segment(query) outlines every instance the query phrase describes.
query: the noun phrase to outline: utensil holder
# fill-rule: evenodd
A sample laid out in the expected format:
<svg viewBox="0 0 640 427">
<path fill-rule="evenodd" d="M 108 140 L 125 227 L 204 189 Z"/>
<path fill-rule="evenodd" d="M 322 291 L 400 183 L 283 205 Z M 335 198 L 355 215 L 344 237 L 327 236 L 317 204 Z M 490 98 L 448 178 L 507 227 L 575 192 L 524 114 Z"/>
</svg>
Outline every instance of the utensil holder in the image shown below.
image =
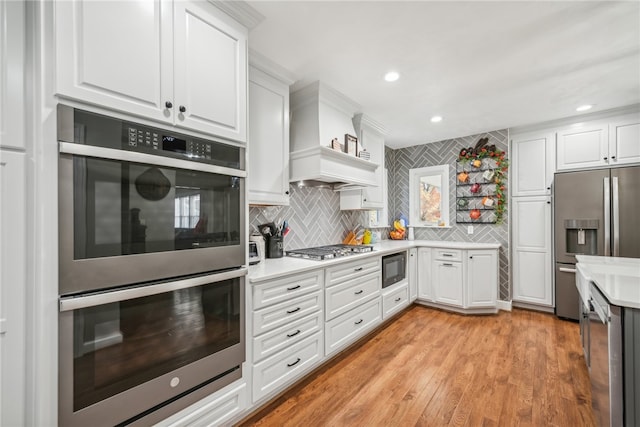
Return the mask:
<svg viewBox="0 0 640 427">
<path fill-rule="evenodd" d="M 266 258 L 279 258 L 283 257 L 283 240 L 282 236 L 268 236 L 266 243 Z"/>
</svg>

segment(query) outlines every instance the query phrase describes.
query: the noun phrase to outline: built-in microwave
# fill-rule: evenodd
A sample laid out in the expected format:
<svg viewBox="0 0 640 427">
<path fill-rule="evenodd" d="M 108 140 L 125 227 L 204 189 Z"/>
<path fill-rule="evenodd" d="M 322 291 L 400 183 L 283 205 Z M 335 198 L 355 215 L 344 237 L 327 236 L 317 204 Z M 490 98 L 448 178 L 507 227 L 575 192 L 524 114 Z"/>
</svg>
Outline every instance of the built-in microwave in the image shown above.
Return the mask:
<svg viewBox="0 0 640 427">
<path fill-rule="evenodd" d="M 407 251 L 395 253 L 388 255 L 382 256 L 382 287 L 385 288 L 401 281 L 405 279 L 406 275 L 407 255 Z"/>
</svg>

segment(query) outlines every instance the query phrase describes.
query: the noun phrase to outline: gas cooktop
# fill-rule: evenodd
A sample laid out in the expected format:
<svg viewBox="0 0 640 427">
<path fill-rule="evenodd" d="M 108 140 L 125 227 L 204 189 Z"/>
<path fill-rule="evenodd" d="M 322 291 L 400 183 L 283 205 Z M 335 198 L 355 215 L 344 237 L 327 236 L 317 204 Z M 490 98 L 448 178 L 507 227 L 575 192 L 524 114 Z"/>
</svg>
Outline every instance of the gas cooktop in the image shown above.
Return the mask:
<svg viewBox="0 0 640 427">
<path fill-rule="evenodd" d="M 314 260 L 325 260 L 352 255 L 369 252 L 373 251 L 373 246 L 367 245 L 351 245 L 340 244 L 336 245 L 332 245 L 308 248 L 298 249 L 285 252 L 287 256 Z"/>
</svg>

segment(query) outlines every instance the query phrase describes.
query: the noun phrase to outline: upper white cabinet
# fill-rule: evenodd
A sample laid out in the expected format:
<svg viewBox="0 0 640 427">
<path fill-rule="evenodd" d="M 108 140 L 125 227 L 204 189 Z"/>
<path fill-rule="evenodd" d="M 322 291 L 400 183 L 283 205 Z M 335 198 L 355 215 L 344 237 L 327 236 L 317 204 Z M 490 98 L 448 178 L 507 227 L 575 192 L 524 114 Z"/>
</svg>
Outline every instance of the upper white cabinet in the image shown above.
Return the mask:
<svg viewBox="0 0 640 427">
<path fill-rule="evenodd" d="M 556 149 L 557 161 L 557 169 L 560 170 L 605 166 L 608 164 L 608 128 L 607 123 L 597 122 L 595 123 L 588 123 L 583 126 L 573 126 L 562 129 L 557 132 L 557 145 Z"/>
<path fill-rule="evenodd" d="M 382 209 L 385 205 L 385 191 L 384 187 L 385 183 L 385 148 L 384 144 L 385 140 L 385 129 L 378 123 L 364 114 L 357 114 L 353 119 L 354 127 L 358 135 L 358 140 L 359 150 L 365 150 L 370 153 L 370 161 L 379 165 L 375 172 L 375 185 L 359 190 L 342 191 L 340 199 L 340 207 L 342 210 L 363 209 Z"/>
<path fill-rule="evenodd" d="M 25 2 L 19 1 L 1 1 L 0 6 L 0 147 L 24 150 L 26 146 L 24 138 L 24 97 L 25 23 Z"/>
<path fill-rule="evenodd" d="M 250 58 L 251 65 L 249 69 L 249 126 L 248 149 L 249 156 L 248 177 L 249 203 L 267 205 L 289 205 L 289 85 L 294 81 L 281 75 L 270 74 L 259 69 Z"/>
<path fill-rule="evenodd" d="M 55 11 L 56 27 L 56 86 L 59 95 L 77 100 L 241 142 L 246 142 L 247 30 L 208 2 L 159 0 L 140 2 L 118 2 L 74 0 L 56 2 Z"/>
<path fill-rule="evenodd" d="M 535 133 L 516 135 L 511 139 L 511 161 L 512 169 L 511 180 L 512 196 L 522 196 L 545 195 L 551 194 L 551 185 L 555 168 L 554 155 L 554 149 L 555 135 L 551 132 Z"/>
<path fill-rule="evenodd" d="M 640 114 L 631 114 L 614 121 L 609 124 L 609 154 L 610 164 L 627 164 L 640 162 Z"/>
<path fill-rule="evenodd" d="M 534 304 L 551 307 L 553 303 L 552 270 L 552 227 L 551 202 L 549 196 L 535 196 L 537 197 L 517 198 L 512 199 L 512 239 L 513 287 L 513 301 L 530 304 Z"/>
</svg>

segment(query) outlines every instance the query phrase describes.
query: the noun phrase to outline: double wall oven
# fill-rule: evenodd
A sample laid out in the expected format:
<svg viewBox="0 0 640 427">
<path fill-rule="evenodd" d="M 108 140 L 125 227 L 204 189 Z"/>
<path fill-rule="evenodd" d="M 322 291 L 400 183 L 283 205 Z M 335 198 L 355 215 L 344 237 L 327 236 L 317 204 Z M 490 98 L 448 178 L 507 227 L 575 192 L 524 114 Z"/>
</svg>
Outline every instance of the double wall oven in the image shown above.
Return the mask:
<svg viewBox="0 0 640 427">
<path fill-rule="evenodd" d="M 155 422 L 241 377 L 241 365 L 245 358 L 244 315 L 246 241 L 244 149 L 220 142 L 201 139 L 64 106 L 58 107 L 59 173 L 59 424 L 67 426 L 108 425 Z"/>
</svg>

